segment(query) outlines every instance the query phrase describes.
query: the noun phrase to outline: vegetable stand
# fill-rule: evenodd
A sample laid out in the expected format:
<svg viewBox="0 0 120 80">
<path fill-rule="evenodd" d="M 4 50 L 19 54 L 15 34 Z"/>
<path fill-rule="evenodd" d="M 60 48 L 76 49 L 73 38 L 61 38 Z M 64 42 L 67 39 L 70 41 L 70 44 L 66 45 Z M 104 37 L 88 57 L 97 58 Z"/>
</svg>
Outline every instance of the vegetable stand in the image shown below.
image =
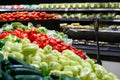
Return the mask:
<svg viewBox="0 0 120 80">
<path fill-rule="evenodd" d="M 57 79 L 65 79 L 64 77 L 75 80 L 80 79 L 82 80 L 91 79 L 91 80 L 99 78 L 100 79 L 109 79 L 114 80 L 112 79 L 118 80 L 117 79 L 113 74 L 109 73 L 105 70 L 104 70 L 102 66 L 96 64 L 90 59 L 86 59 L 87 58 L 86 54 L 80 49 L 82 49 L 87 52 L 90 56 L 95 57 L 96 54 L 91 54 L 91 51 L 95 51 L 95 46 L 91 45 L 81 45 L 73 44 L 73 46 L 69 45 L 71 40 L 71 39 L 69 41 L 68 37 L 73 39 L 78 39 L 95 40 L 94 30 L 84 29 L 77 29 L 67 28 L 66 27 L 68 36 L 62 33 L 56 32 L 61 31 L 63 30 L 59 26 L 60 23 L 69 23 L 73 22 L 84 23 L 80 25 L 84 25 L 87 24 L 89 25 L 92 21 L 94 17 L 93 15 L 89 15 L 87 14 L 90 18 L 86 19 L 87 18 L 85 14 L 89 12 L 92 13 L 98 14 L 99 12 L 98 11 L 102 12 L 106 15 L 107 11 L 112 12 L 112 11 L 116 12 L 117 16 L 118 17 L 114 16 L 114 13 L 108 15 L 111 15 L 109 16 L 99 16 L 104 18 L 105 19 L 100 19 L 101 23 L 103 22 L 107 23 L 112 22 L 110 23 L 115 23 L 119 25 L 119 13 L 118 15 L 119 11 L 116 7 L 112 7 L 116 9 L 107 8 L 105 9 L 96 9 L 96 4 L 91 6 L 90 4 L 89 9 L 84 9 L 89 7 L 84 7 L 78 6 L 83 9 L 77 9 L 73 6 L 77 4 L 73 3 L 70 3 L 71 7 L 75 9 L 64 9 L 64 4 L 61 4 L 60 9 L 56 9 L 57 5 L 56 4 L 55 10 L 54 6 L 50 6 L 49 9 L 45 9 L 44 4 L 41 6 L 42 4 L 34 6 L 25 5 L 25 9 L 22 7 L 11 5 L 6 5 L 9 6 L 0 10 L 2 14 L 4 14 L 3 10 L 10 13 L 18 11 L 26 11 L 30 12 L 34 11 L 39 12 L 45 11 L 50 14 L 54 12 L 54 14 L 58 17 L 56 14 L 60 13 L 61 14 L 66 12 L 67 13 L 72 13 L 70 17 L 71 18 L 57 18 L 56 20 L 52 19 L 48 20 L 19 20 L 8 21 L 6 20 L 1 22 L 0 24 L 2 25 L 6 23 L 10 23 L 8 25 L 1 29 L 2 31 L 0 38 L 1 36 L 3 46 L 1 46 L 1 52 L 3 55 L 5 60 L 6 59 L 9 61 L 9 56 L 12 56 L 12 58 L 17 57 L 17 59 L 20 59 L 25 61 L 26 62 L 42 71 L 43 73 L 37 71 L 38 74 L 44 74 L 42 75 L 36 76 L 38 75 L 31 75 L 33 72 L 37 72 L 27 68 L 25 68 L 25 69 L 27 73 L 31 73 L 27 75 L 26 74 L 26 79 L 30 79 L 27 77 L 30 75 L 32 76 L 31 77 L 31 78 L 36 77 L 36 79 L 53 79 L 53 75 L 56 74 Z M 119 35 L 119 31 L 118 31 L 110 30 L 106 31 L 100 30 L 99 37 L 100 40 L 103 41 L 119 43 L 120 40 L 118 39 Z M 113 51 L 117 53 L 115 54 L 108 54 L 102 53 L 103 58 L 104 56 L 106 60 L 106 55 L 110 57 L 110 56 L 114 56 L 114 58 L 118 57 L 119 53 L 119 48 L 113 47 L 106 47 L 102 46 L 104 47 L 100 47 L 100 50 L 105 51 Z M 13 79 L 23 79 L 23 73 L 22 73 L 25 66 L 22 64 L 23 68 L 19 68 L 22 65 L 18 64 L 17 63 L 17 67 L 15 71 L 17 71 L 18 68 L 21 74 L 12 74 L 8 72 L 9 75 L 13 77 Z M 77 19 L 74 16 L 75 12 L 80 13 L 78 12 L 82 12 L 82 14 L 83 18 Z M 18 24 L 24 26 L 24 28 L 20 26 L 14 27 L 13 23 L 18 21 L 24 23 L 22 24 L 20 23 Z M 20 45 L 19 49 L 18 49 L 14 47 L 9 48 L 8 45 Z M 12 40 L 13 36 L 18 36 L 18 40 Z M 99 71 L 103 72 L 101 73 L 103 74 L 96 74 L 98 70 Z M 46 28 L 41 27 L 41 25 L 46 27 L 51 30 L 47 30 Z M 13 63 L 13 65 L 9 65 L 15 67 L 16 64 Z M 6 69 L 1 69 L 5 72 L 7 72 Z M 66 62 L 66 60 L 70 59 L 73 61 L 68 61 Z M 76 65 L 79 65 L 78 67 L 72 67 Z M 99 70 L 94 67 L 100 67 Z M 67 74 L 68 76 L 64 75 L 60 75 L 63 74 Z M 57 31 L 50 31 L 53 29 Z M 78 63 L 79 61 L 81 65 L 81 67 Z M 11 71 L 13 70 L 14 72 L 14 69 L 10 69 Z M 83 72 L 87 70 L 89 72 Z M 118 27 L 117 26 L 117 30 L 120 28 Z M 112 17 L 116 17 L 112 19 L 111 20 Z M 23 38 L 29 38 L 27 39 L 23 40 L 25 39 Z M 34 61 L 31 61 L 31 57 L 32 59 Z M 66 63 L 66 64 L 64 67 L 64 63 Z M 96 53 L 97 52 L 92 52 L 92 53 Z M 105 75 L 106 74 L 105 78 L 103 75 Z M 41 8 L 43 9 L 39 9 L 39 7 Z M 38 29 L 36 28 L 34 27 L 38 27 Z M 13 35 L 11 36 L 7 36 L 9 35 Z M 111 35 L 110 37 L 107 35 Z M 85 63 L 83 59 L 85 59 Z M 104 7 L 103 5 L 102 8 Z M 89 27 L 84 27 L 87 28 Z M 21 44 L 22 41 L 22 46 Z M 12 63 L 11 61 L 10 64 Z"/>
</svg>

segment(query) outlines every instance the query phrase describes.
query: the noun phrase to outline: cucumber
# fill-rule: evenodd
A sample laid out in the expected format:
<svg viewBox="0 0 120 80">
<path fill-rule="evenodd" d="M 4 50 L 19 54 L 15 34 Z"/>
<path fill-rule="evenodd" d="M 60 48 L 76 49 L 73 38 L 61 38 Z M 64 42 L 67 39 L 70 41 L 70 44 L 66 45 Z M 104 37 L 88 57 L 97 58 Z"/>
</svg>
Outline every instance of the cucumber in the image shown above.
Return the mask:
<svg viewBox="0 0 120 80">
<path fill-rule="evenodd" d="M 13 68 L 15 69 L 10 69 L 10 74 L 13 75 L 21 75 L 19 74 L 24 75 L 26 75 L 29 74 L 27 75 L 32 74 L 43 76 L 42 71 L 34 70 L 26 68 Z"/>
<path fill-rule="evenodd" d="M 9 56 L 8 59 L 13 65 L 23 65 L 25 67 L 30 68 L 36 70 L 37 70 L 37 68 L 33 66 L 32 66 L 26 62 L 20 59 L 13 57 Z"/>
<path fill-rule="evenodd" d="M 9 60 L 3 60 L 1 63 L 1 69 L 4 71 L 6 71 L 6 66 L 11 65 L 11 64 Z"/>
<path fill-rule="evenodd" d="M 51 74 L 50 77 L 54 79 L 52 80 L 59 80 L 59 76 L 55 74 Z"/>
<path fill-rule="evenodd" d="M 56 80 L 52 78 L 53 77 L 47 76 L 43 78 L 45 79 L 43 80 Z"/>
<path fill-rule="evenodd" d="M 24 61 L 20 59 L 13 57 L 9 56 L 8 59 L 12 64 L 22 65 L 27 66 L 31 66 L 31 65 Z"/>
<path fill-rule="evenodd" d="M 14 80 L 12 76 L 6 73 L 1 69 L 1 64 L 0 67 L 0 80 Z"/>
<path fill-rule="evenodd" d="M 10 65 L 6 66 L 7 69 L 11 69 L 20 68 L 29 68 L 27 69 L 37 70 L 37 69 L 27 66 L 21 65 Z"/>
<path fill-rule="evenodd" d="M 2 75 L 1 64 L 0 65 L 0 80 L 2 80 Z"/>
<path fill-rule="evenodd" d="M 43 77 L 42 77 L 38 75 L 18 75 L 14 76 L 14 79 L 17 80 L 44 80 Z"/>
<path fill-rule="evenodd" d="M 0 64 L 3 59 L 3 56 L 4 55 L 0 54 Z"/>
</svg>

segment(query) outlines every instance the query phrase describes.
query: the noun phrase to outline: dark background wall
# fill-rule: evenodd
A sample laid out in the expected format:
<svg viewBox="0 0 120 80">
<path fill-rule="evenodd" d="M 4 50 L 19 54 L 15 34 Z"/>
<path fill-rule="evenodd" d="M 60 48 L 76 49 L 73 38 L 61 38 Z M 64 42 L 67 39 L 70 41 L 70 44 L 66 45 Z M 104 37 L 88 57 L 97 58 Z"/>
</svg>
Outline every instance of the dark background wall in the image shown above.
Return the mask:
<svg viewBox="0 0 120 80">
<path fill-rule="evenodd" d="M 34 4 L 47 3 L 61 3 L 70 2 L 68 3 L 73 2 L 120 2 L 120 0 L 0 0 L 0 5 L 6 4 L 4 5 L 17 4 Z"/>
</svg>

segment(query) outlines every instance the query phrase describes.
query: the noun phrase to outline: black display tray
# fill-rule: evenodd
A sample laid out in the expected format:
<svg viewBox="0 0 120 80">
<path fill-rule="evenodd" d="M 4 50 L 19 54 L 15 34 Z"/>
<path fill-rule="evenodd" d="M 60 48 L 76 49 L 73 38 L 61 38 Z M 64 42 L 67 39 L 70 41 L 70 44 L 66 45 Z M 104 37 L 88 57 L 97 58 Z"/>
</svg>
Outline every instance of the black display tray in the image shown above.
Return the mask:
<svg viewBox="0 0 120 80">
<path fill-rule="evenodd" d="M 91 40 L 95 40 L 96 39 L 95 36 L 95 31 L 93 30 L 79 29 L 67 29 L 64 31 L 67 35 L 68 34 L 69 37 L 73 39 L 78 39 L 81 40 L 79 39 Z M 104 30 L 100 30 L 98 36 L 98 37 L 100 41 L 109 42 L 120 43 L 120 31 Z"/>
</svg>

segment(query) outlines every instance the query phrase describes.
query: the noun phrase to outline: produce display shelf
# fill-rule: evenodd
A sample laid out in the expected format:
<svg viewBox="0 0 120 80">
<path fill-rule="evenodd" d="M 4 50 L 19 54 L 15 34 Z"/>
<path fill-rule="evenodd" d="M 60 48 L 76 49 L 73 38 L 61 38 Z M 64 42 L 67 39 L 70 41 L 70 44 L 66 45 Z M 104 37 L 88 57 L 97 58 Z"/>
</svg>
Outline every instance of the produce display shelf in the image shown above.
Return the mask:
<svg viewBox="0 0 120 80">
<path fill-rule="evenodd" d="M 36 9 L 0 9 L 0 12 L 15 12 L 19 11 L 22 12 L 27 11 L 29 12 L 34 11 L 42 11 L 44 10 Z"/>
<path fill-rule="evenodd" d="M 65 31 L 66 35 L 67 33 L 69 37 L 75 39 L 80 39 L 91 40 L 95 40 L 95 31 L 93 30 L 79 29 L 68 29 Z M 120 31 L 106 30 L 100 30 L 98 35 L 100 36 L 98 37 L 100 41 L 110 42 L 119 43 L 120 41 L 120 37 L 119 39 L 120 35 Z"/>
<path fill-rule="evenodd" d="M 92 19 L 87 19 L 83 18 L 79 19 L 75 18 L 61 18 L 60 21 L 64 22 L 68 21 L 66 22 L 71 21 L 71 22 L 75 21 L 79 22 L 80 21 L 87 21 L 92 22 L 94 20 Z M 100 19 L 100 22 L 110 22 L 119 23 L 120 21 L 120 19 Z"/>
<path fill-rule="evenodd" d="M 74 18 L 62 18 L 59 20 L 63 22 L 68 21 L 90 21 L 91 23 L 92 19 L 86 19 L 84 18 L 80 19 Z"/>
<path fill-rule="evenodd" d="M 100 19 L 100 22 L 110 22 L 119 23 L 120 21 L 120 19 Z"/>
<path fill-rule="evenodd" d="M 100 51 L 101 59 L 105 60 L 116 61 L 120 62 L 120 58 L 119 60 L 120 56 L 120 48 L 118 47 L 112 47 L 104 46 L 100 46 Z M 73 45 L 73 46 L 79 49 L 81 49 L 85 52 L 88 53 L 86 54 L 92 58 L 96 58 L 97 54 L 97 47 L 94 45 L 89 45 L 81 44 L 83 45 L 78 44 L 80 45 L 74 44 Z"/>
<path fill-rule="evenodd" d="M 106 11 L 104 12 L 113 11 L 111 12 L 116 11 L 120 11 L 120 9 L 113 9 L 109 8 L 111 9 L 107 8 L 106 9 L 104 8 L 97 9 L 93 8 L 89 8 L 91 9 L 68 9 L 68 11 L 96 11 L 94 12 L 99 11 Z M 66 9 L 63 10 L 66 11 Z"/>
<path fill-rule="evenodd" d="M 108 8 L 104 9 L 106 8 L 94 9 L 95 8 L 91 9 L 93 8 L 88 9 L 90 8 L 86 9 L 70 9 L 66 8 L 64 9 L 0 9 L 0 13 L 1 12 L 7 11 L 5 12 L 10 11 L 10 12 L 19 11 L 40 11 L 53 12 L 53 11 L 56 12 L 69 12 L 67 11 L 72 12 L 77 11 L 75 12 L 83 11 L 87 12 L 92 11 L 97 12 L 98 11 L 103 12 L 103 11 L 107 12 L 111 11 L 114 12 L 118 11 L 119 13 L 120 9 L 112 9 L 110 8 L 106 9 Z"/>
</svg>

